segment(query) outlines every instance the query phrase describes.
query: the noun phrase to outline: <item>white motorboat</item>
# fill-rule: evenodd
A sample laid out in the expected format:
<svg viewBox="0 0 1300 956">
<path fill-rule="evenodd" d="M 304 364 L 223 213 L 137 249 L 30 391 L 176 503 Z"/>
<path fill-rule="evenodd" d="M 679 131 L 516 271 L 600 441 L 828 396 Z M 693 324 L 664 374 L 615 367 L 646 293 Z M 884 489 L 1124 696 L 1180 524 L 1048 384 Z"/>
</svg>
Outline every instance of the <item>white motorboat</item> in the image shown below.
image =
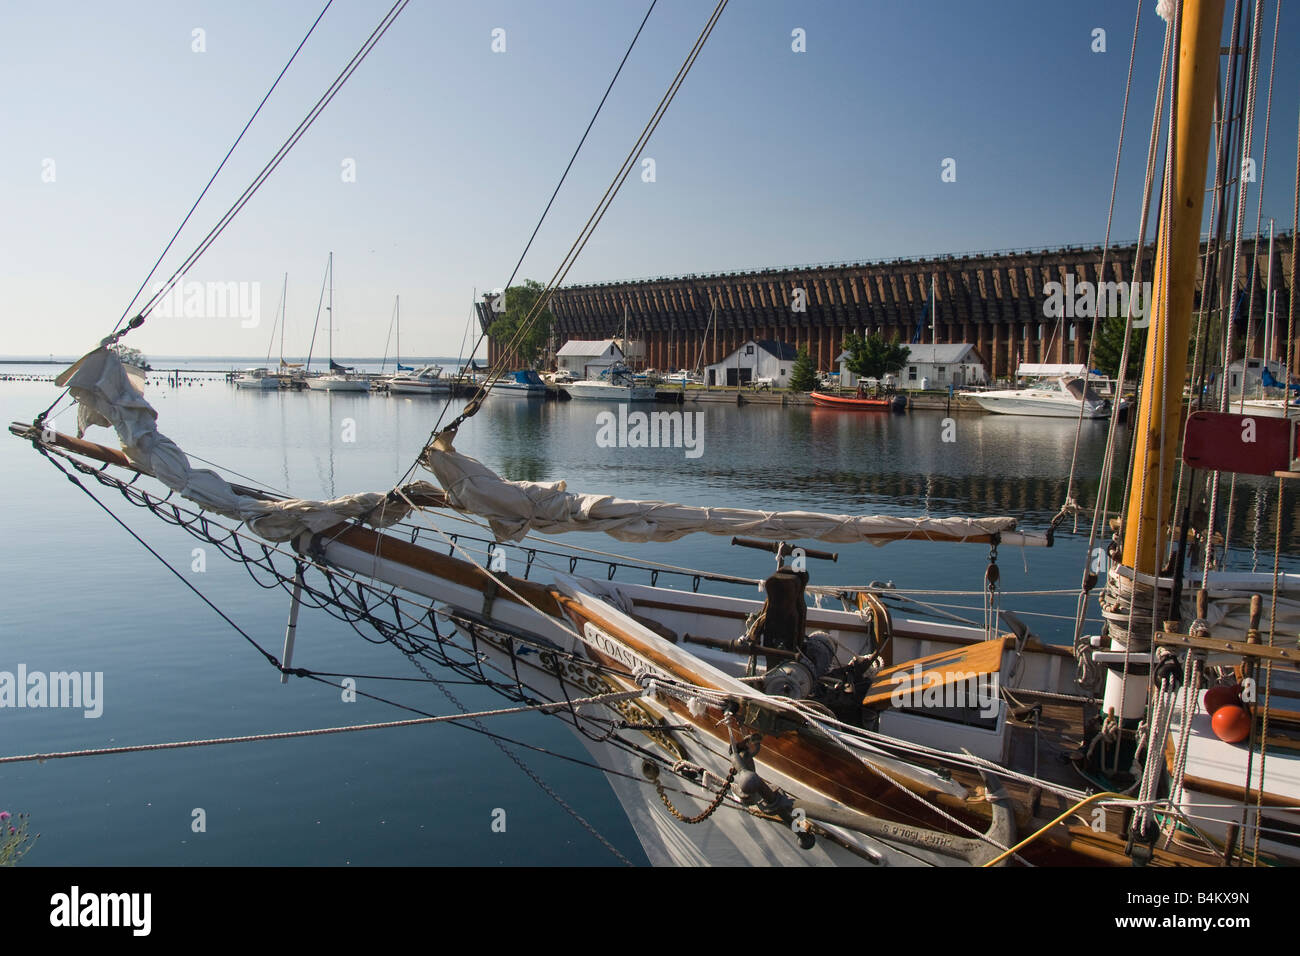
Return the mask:
<svg viewBox="0 0 1300 956">
<path fill-rule="evenodd" d="M 1041 383 L 1023 388 L 986 391 L 970 391 L 961 393 L 991 413 L 1045 417 L 1078 418 L 1082 409 L 1082 417 L 1092 419 L 1108 417 L 1111 409 L 1111 401 L 1097 394 L 1081 377 L 1060 376 L 1054 383 Z"/>
<path fill-rule="evenodd" d="M 656 391 L 653 385 L 637 384 L 631 372 L 624 365 L 616 365 L 609 368 L 606 374 L 598 379 L 590 379 L 571 383 L 563 386 L 572 398 L 625 402 L 646 401 L 655 401 Z"/>
<path fill-rule="evenodd" d="M 240 389 L 267 390 L 278 390 L 281 386 L 281 377 L 265 367 L 259 367 L 245 370 L 233 379 L 235 386 Z"/>
<path fill-rule="evenodd" d="M 442 376 L 443 367 L 435 365 L 427 365 L 410 372 L 393 376 L 387 380 L 389 391 L 393 393 L 410 394 L 424 394 L 447 393 L 451 388 L 450 381 Z"/>
</svg>

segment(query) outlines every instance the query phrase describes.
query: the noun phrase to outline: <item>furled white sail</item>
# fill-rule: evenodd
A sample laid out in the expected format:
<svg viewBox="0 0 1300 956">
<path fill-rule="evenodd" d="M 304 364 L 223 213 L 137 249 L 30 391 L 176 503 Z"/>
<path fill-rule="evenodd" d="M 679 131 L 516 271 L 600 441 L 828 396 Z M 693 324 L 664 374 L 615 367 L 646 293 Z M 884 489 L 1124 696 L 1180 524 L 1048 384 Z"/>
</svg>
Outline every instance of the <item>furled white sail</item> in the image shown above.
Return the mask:
<svg viewBox="0 0 1300 956">
<path fill-rule="evenodd" d="M 565 482 L 532 482 L 504 480 L 480 462 L 455 451 L 448 440 L 440 439 L 426 449 L 423 461 L 437 477 L 452 508 L 486 518 L 499 540 L 517 541 L 530 531 L 553 534 L 577 531 L 603 532 L 619 540 L 632 542 L 673 541 L 696 531 L 720 535 L 746 535 L 775 541 L 809 539 L 840 543 L 870 542 L 879 545 L 899 536 L 921 539 L 960 540 L 1013 531 L 1017 522 L 1011 517 L 963 518 L 917 518 L 840 515 L 801 511 L 764 511 L 728 508 L 695 507 L 658 501 L 629 500 L 603 495 L 567 492 Z M 1044 543 L 1027 539 L 1016 536 L 1017 543 Z"/>
<path fill-rule="evenodd" d="M 349 495 L 324 502 L 300 499 L 270 500 L 242 494 L 213 470 L 192 468 L 188 458 L 178 445 L 156 429 L 156 412 L 143 395 L 143 372 L 124 365 L 114 352 L 103 346 L 86 355 L 56 378 L 56 385 L 67 386 L 78 405 L 78 436 L 91 424 L 115 428 L 125 453 L 138 468 L 202 508 L 245 522 L 252 531 L 270 541 L 286 541 L 305 531 L 321 532 L 347 519 L 359 519 L 379 528 L 403 519 L 411 509 L 404 501 L 393 501 L 384 493 L 373 492 Z"/>
</svg>

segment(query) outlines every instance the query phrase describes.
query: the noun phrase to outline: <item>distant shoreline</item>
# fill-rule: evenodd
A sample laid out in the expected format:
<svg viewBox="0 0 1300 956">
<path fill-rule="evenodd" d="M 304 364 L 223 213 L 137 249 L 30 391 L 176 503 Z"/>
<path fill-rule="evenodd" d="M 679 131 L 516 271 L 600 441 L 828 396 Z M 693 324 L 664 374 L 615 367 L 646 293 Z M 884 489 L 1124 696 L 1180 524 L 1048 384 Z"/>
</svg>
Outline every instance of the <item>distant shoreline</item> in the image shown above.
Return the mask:
<svg viewBox="0 0 1300 956">
<path fill-rule="evenodd" d="M 157 367 L 160 362 L 164 363 L 179 362 L 186 363 L 207 362 L 224 364 L 231 363 L 246 365 L 260 364 L 267 365 L 266 357 L 161 356 L 149 358 L 150 364 Z M 65 358 L 11 357 L 0 357 L 0 365 L 69 365 L 76 361 L 79 356 Z M 470 360 L 454 357 L 402 357 L 402 364 L 446 364 L 465 363 Z M 344 358 L 336 357 L 335 362 L 355 364 L 378 364 L 394 361 L 390 358 L 376 357 Z M 299 357 L 299 361 L 305 361 L 305 357 Z"/>
</svg>

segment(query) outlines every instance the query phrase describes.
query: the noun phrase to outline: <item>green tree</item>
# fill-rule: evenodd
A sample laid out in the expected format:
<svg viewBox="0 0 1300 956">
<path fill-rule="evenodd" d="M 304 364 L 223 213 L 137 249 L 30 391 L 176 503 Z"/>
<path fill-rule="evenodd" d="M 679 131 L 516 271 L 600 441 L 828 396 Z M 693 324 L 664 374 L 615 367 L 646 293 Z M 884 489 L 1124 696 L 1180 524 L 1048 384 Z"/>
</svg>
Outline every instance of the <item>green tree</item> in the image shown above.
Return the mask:
<svg viewBox="0 0 1300 956">
<path fill-rule="evenodd" d="M 880 333 L 873 333 L 865 337 L 852 333 L 844 340 L 843 349 L 850 354 L 845 364 L 848 370 L 861 378 L 879 380 L 888 374 L 902 369 L 910 354 L 910 348 L 901 344 L 897 332 L 889 342 Z"/>
<path fill-rule="evenodd" d="M 818 388 L 819 382 L 815 366 L 807 348 L 800 348 L 792 368 L 789 384 L 790 390 L 798 392 L 808 392 Z"/>
<path fill-rule="evenodd" d="M 529 367 L 535 367 L 549 339 L 554 319 L 549 309 L 545 309 L 525 325 L 544 289 L 542 284 L 534 280 L 525 280 L 524 285 L 508 287 L 504 297 L 504 308 L 488 328 L 488 335 L 504 349 L 517 353 L 523 363 Z"/>
<path fill-rule="evenodd" d="M 1093 351 L 1093 367 L 1108 377 L 1115 379 L 1118 375 L 1123 348 L 1126 320 L 1122 315 L 1112 315 L 1102 321 Z M 1134 328 L 1131 336 L 1127 378 L 1130 382 L 1135 381 L 1144 363 L 1147 328 Z"/>
</svg>

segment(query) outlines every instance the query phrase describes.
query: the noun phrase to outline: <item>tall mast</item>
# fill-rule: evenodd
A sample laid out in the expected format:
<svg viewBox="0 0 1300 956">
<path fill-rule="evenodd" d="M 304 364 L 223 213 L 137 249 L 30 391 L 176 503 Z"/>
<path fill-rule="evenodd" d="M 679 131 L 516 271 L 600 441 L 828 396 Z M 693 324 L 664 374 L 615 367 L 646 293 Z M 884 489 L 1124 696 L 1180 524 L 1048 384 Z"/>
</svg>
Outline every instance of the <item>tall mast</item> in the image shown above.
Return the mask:
<svg viewBox="0 0 1300 956">
<path fill-rule="evenodd" d="M 936 290 L 935 292 L 936 282 L 935 276 L 932 274 L 931 280 L 930 299 L 931 328 L 932 332 L 932 346 L 937 346 L 937 320 L 935 312 Z"/>
<path fill-rule="evenodd" d="M 1141 574 L 1154 575 L 1159 571 L 1161 532 L 1169 520 L 1176 458 L 1178 451 L 1187 353 L 1204 204 L 1207 158 L 1215 100 L 1224 0 L 1188 0 L 1183 4 L 1176 103 L 1173 198 L 1167 221 L 1162 217 L 1157 242 L 1152 308 L 1134 440 L 1134 463 L 1123 538 L 1122 564 Z"/>
<path fill-rule="evenodd" d="M 280 332 L 280 366 L 284 367 L 284 344 L 285 326 L 287 323 L 287 271 L 284 277 L 282 293 L 282 306 Z"/>
<path fill-rule="evenodd" d="M 333 271 L 332 267 L 333 255 L 331 250 L 329 257 L 328 267 L 329 277 L 329 296 L 327 308 L 329 323 L 328 322 L 329 344 L 328 342 L 329 353 L 330 371 L 333 371 L 332 339 L 333 325 L 334 320 L 332 307 L 333 285 Z"/>
<path fill-rule="evenodd" d="M 396 337 L 396 364 L 400 373 L 400 295 L 395 296 L 395 315 Z"/>
<path fill-rule="evenodd" d="M 1270 305 L 1273 297 L 1272 288 L 1273 255 L 1274 251 L 1274 219 L 1270 217 L 1269 263 L 1266 284 L 1264 330 L 1264 346 L 1263 350 L 1264 366 L 1267 370 L 1271 356 L 1273 331 L 1270 327 L 1276 323 L 1275 310 L 1270 317 Z"/>
<path fill-rule="evenodd" d="M 1181 12 L 1174 122 L 1173 173 L 1170 209 L 1163 210 L 1157 238 L 1150 325 L 1133 439 L 1133 461 L 1122 541 L 1122 567 L 1110 571 L 1103 601 L 1110 611 L 1110 649 L 1139 659 L 1148 649 L 1151 624 L 1159 626 L 1166 613 L 1157 582 L 1161 567 L 1164 535 L 1173 509 L 1172 493 L 1180 442 L 1187 357 L 1204 202 L 1208 150 L 1217 89 L 1218 57 L 1225 0 L 1185 0 Z M 1136 728 L 1146 712 L 1147 680 L 1132 679 L 1133 664 L 1107 670 L 1101 713 L 1119 720 L 1123 728 Z M 1131 608 L 1132 630 L 1123 618 Z M 1121 758 L 1117 748 L 1114 758 L 1117 767 Z M 1177 608 L 1166 612 L 1178 617 Z"/>
</svg>

